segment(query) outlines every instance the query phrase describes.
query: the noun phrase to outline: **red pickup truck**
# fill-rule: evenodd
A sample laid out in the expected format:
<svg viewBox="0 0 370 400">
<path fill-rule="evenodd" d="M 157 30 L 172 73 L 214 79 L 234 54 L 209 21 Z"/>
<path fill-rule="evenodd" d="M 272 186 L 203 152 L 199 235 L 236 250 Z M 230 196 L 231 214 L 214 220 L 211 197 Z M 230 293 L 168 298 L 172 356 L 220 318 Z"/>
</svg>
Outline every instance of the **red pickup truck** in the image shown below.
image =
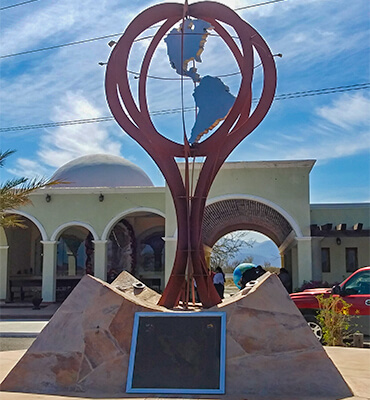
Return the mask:
<svg viewBox="0 0 370 400">
<path fill-rule="evenodd" d="M 319 308 L 319 305 L 316 296 L 320 294 L 338 296 L 342 297 L 345 301 L 351 305 L 349 313 L 355 317 L 351 319 L 352 331 L 358 331 L 370 337 L 370 267 L 364 267 L 357 270 L 340 284 L 330 288 L 324 288 L 308 289 L 301 292 L 289 294 L 290 296 L 305 318 L 314 333 L 319 340 L 322 340 L 322 329 L 316 318 L 316 314 Z"/>
</svg>

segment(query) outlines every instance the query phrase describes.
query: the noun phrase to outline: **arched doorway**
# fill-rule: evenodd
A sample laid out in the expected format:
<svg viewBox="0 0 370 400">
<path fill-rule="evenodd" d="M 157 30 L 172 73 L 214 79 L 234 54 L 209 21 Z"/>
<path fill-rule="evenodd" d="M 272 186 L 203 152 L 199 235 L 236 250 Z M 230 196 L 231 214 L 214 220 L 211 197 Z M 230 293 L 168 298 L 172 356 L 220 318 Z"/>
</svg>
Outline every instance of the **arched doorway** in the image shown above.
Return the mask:
<svg viewBox="0 0 370 400">
<path fill-rule="evenodd" d="M 14 227 L 4 228 L 8 245 L 8 253 L 7 274 L 8 278 L 7 293 L 7 300 L 17 302 L 30 301 L 37 294 L 41 293 L 42 281 L 42 253 L 41 234 L 37 226 L 30 220 L 23 216 L 18 216 L 21 220 L 23 227 Z"/>
<path fill-rule="evenodd" d="M 57 250 L 56 273 L 56 301 L 63 301 L 77 284 L 84 274 L 89 274 L 94 275 L 94 250 L 93 237 L 89 230 L 81 226 L 71 226 L 64 230 L 63 230 L 58 239 Z"/>
<path fill-rule="evenodd" d="M 245 230 L 258 232 L 264 235 L 274 242 L 278 249 L 290 237 L 295 234 L 292 224 L 287 219 L 287 218 L 271 206 L 262 202 L 255 200 L 243 198 L 229 199 L 217 201 L 206 206 L 202 228 L 203 242 L 208 249 L 211 249 L 218 240 L 228 233 L 241 230 Z M 294 273 L 291 263 L 286 263 L 286 267 L 291 275 Z M 284 258 L 280 264 L 285 264 Z M 285 255 L 281 254 L 282 258 Z"/>
<path fill-rule="evenodd" d="M 138 239 L 137 275 L 141 281 L 142 281 L 147 285 L 158 292 L 162 292 L 164 288 L 164 245 L 165 243 L 163 239 L 164 235 L 163 227 L 155 227 L 144 232 Z"/>
<path fill-rule="evenodd" d="M 221 237 L 227 233 L 238 230 L 253 230 L 262 233 L 270 238 L 279 247 L 285 240 L 293 230 L 292 226 L 284 216 L 276 210 L 268 205 L 254 200 L 244 199 L 227 199 L 207 205 L 204 214 L 202 231 L 204 243 L 211 247 Z"/>
<path fill-rule="evenodd" d="M 164 240 L 163 242 L 165 220 L 163 216 L 159 215 L 154 212 L 142 210 L 130 213 L 123 216 L 114 224 L 107 235 L 108 239 L 107 250 L 107 281 L 111 282 L 123 271 L 127 271 L 139 279 L 149 287 L 159 292 L 163 290 L 164 286 Z"/>
<path fill-rule="evenodd" d="M 136 259 L 136 240 L 133 226 L 125 219 L 121 219 L 112 229 L 108 238 L 107 259 L 107 282 L 110 283 L 123 271 L 127 271 L 133 275 L 135 275 Z"/>
<path fill-rule="evenodd" d="M 260 265 L 265 269 L 273 271 L 280 269 L 281 265 L 281 256 L 278 248 L 274 242 L 267 236 L 258 232 L 249 230 L 239 230 L 227 234 L 220 238 L 214 245 L 212 249 L 211 260 L 211 266 L 213 269 L 218 266 L 227 269 L 223 272 L 231 272 L 235 267 L 241 263 L 252 263 L 256 265 Z"/>
<path fill-rule="evenodd" d="M 266 271 L 276 274 L 280 272 L 281 264 L 281 257 L 279 249 L 273 241 L 265 235 L 255 231 L 245 230 L 231 232 L 223 236 L 214 244 L 212 248 L 206 248 L 206 254 L 209 259 L 209 265 L 212 271 L 216 272 L 216 268 L 220 267 L 225 275 L 224 292 L 226 296 L 232 295 L 240 291 L 239 287 L 235 284 L 233 274 L 236 267 L 243 263 L 251 263 L 256 266 L 260 266 Z"/>
</svg>

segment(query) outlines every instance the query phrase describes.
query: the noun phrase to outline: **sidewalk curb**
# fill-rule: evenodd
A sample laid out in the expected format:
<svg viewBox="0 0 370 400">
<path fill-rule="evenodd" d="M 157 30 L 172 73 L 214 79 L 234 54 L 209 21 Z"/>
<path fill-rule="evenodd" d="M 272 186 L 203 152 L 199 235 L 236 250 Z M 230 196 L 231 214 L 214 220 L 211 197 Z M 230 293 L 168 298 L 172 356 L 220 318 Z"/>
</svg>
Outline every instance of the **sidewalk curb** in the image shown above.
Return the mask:
<svg viewBox="0 0 370 400">
<path fill-rule="evenodd" d="M 20 322 L 25 321 L 29 321 L 33 322 L 38 321 L 48 321 L 52 318 L 53 314 L 47 315 L 34 315 L 36 316 L 22 315 L 24 316 L 17 314 L 19 315 L 0 315 L 0 322 L 5 321 L 10 321 L 10 320 L 15 322 L 19 321 Z"/>
<path fill-rule="evenodd" d="M 37 332 L 30 333 L 24 332 L 3 332 L 1 333 L 0 334 L 0 338 L 35 338 L 37 337 L 39 333 Z"/>
</svg>

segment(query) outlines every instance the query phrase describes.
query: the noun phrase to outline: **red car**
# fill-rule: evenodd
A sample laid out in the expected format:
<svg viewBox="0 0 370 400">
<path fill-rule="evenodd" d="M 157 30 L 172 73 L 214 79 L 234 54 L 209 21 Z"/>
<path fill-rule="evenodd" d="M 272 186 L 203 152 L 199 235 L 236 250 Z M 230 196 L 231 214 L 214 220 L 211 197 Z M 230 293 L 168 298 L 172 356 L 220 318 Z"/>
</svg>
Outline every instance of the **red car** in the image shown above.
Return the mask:
<svg viewBox="0 0 370 400">
<path fill-rule="evenodd" d="M 319 308 L 319 305 L 316 296 L 320 294 L 338 296 L 342 297 L 347 303 L 351 304 L 349 311 L 350 315 L 357 316 L 351 319 L 352 327 L 351 331 L 358 331 L 370 337 L 370 267 L 364 267 L 357 270 L 340 284 L 330 288 L 307 289 L 302 292 L 294 293 L 289 295 L 304 316 L 312 330 L 319 340 L 322 340 L 322 329 L 316 318 L 316 314 Z"/>
</svg>

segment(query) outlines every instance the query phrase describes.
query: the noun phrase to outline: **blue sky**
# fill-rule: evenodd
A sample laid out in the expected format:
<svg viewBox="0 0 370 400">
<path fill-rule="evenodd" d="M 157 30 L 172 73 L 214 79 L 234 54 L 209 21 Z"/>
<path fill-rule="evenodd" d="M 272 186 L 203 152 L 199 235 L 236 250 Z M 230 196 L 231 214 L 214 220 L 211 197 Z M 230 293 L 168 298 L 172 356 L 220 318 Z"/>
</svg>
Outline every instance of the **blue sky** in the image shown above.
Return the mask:
<svg viewBox="0 0 370 400">
<path fill-rule="evenodd" d="M 239 145 L 229 157 L 230 161 L 313 159 L 318 160 L 311 174 L 311 203 L 370 201 L 370 90 L 366 89 L 275 101 L 268 115 L 258 128 Z M 369 59 L 370 28 L 369 19 L 370 3 L 366 0 L 347 1 L 343 0 L 287 0 L 236 12 L 265 38 L 273 53 L 282 53 L 284 58 L 276 58 L 278 77 L 277 95 L 288 93 L 366 83 L 370 82 Z M 111 49 L 107 44 L 112 38 L 0 59 L 0 128 L 110 116 L 105 97 L 104 84 L 105 67 L 98 66 L 98 62 L 107 62 Z M 91 0 L 38 0 L 30 3 L 0 11 L 1 23 L 1 56 L 123 32 L 127 25 L 139 12 L 156 3 L 152 1 L 103 0 L 98 2 Z M 122 156 L 142 167 L 157 186 L 163 184 L 163 178 L 152 160 L 114 121 L 101 123 L 1 132 L 1 149 L 16 149 L 17 153 L 10 158 L 2 172 L 2 180 L 16 176 L 51 175 L 61 165 L 81 155 L 96 153 L 108 153 Z M 202 55 L 203 63 L 197 65 L 202 76 L 206 74 L 215 75 L 231 73 L 237 70 L 235 62 L 217 37 L 209 37 Z M 177 81 L 148 80 L 148 98 L 151 111 L 180 107 L 180 87 Z M 181 114 L 168 114 L 152 117 L 157 129 L 166 136 L 176 140 L 181 138 Z M 152 62 L 150 74 L 163 77 L 178 77 L 169 65 L 164 42 Z M 140 60 L 148 40 L 136 43 L 129 68 L 138 71 Z M 239 76 L 222 79 L 234 96 L 238 93 Z M 220 1 L 233 9 L 259 3 L 245 0 Z M 192 83 L 185 82 L 185 106 L 193 106 Z M 17 0 L 1 0 L 0 8 L 22 2 Z M 194 117 L 192 113 L 186 113 L 186 123 L 190 132 Z M 133 90 L 138 81 L 130 77 Z M 261 72 L 256 68 L 257 83 Z"/>
</svg>

